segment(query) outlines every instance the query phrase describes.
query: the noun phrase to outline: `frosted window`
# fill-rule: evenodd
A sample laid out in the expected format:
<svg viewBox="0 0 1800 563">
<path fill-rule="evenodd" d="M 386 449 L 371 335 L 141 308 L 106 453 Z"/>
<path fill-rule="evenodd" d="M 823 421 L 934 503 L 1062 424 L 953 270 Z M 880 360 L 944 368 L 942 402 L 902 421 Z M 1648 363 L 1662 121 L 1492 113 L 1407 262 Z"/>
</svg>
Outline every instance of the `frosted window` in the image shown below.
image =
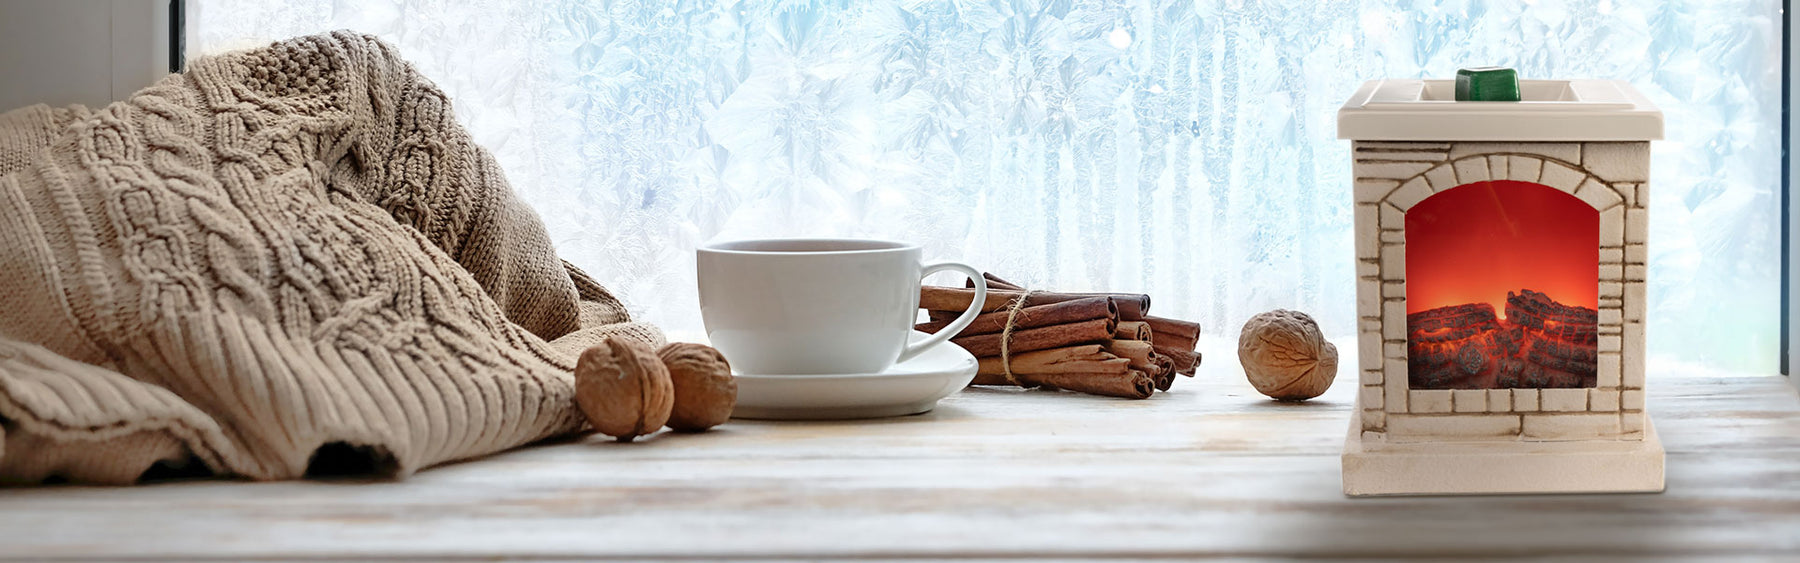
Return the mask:
<svg viewBox="0 0 1800 563">
<path fill-rule="evenodd" d="M 457 112 L 479 141 L 494 151 L 517 189 L 542 213 L 560 252 L 621 293 L 634 312 L 681 335 L 700 331 L 691 250 L 708 240 L 803 235 L 878 237 L 923 242 L 930 259 L 962 259 L 1025 283 L 1068 290 L 1110 289 L 1152 292 L 1158 313 L 1201 320 L 1210 334 L 1233 336 L 1249 315 L 1279 306 L 1315 312 L 1330 333 L 1349 336 L 1355 328 L 1348 142 L 1335 139 L 1334 111 L 1362 80 L 1380 77 L 1450 77 L 1459 66 L 1507 64 L 1528 77 L 1628 79 L 1666 111 L 1668 140 L 1654 144 L 1649 338 L 1653 355 L 1772 372 L 1778 341 L 1780 3 L 1763 1 L 1617 1 L 1111 2 L 951 1 L 603 2 L 245 0 L 202 2 L 194 19 L 200 53 L 216 52 L 298 34 L 346 27 L 383 36 L 454 97 Z"/>
</svg>

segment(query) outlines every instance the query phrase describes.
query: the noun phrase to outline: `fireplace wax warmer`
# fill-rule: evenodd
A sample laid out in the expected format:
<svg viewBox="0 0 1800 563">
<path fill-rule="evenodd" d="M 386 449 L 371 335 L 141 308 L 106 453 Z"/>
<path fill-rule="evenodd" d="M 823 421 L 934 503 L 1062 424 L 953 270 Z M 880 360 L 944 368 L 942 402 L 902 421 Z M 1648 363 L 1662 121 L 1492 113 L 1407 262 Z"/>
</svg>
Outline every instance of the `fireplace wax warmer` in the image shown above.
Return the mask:
<svg viewBox="0 0 1800 563">
<path fill-rule="evenodd" d="M 1342 459 L 1343 487 L 1347 495 L 1651 492 L 1663 490 L 1664 450 L 1645 412 L 1645 294 L 1650 141 L 1662 136 L 1662 113 L 1627 83 L 1603 80 L 1520 80 L 1520 102 L 1455 102 L 1455 81 L 1403 79 L 1366 82 L 1339 111 L 1338 137 L 1353 140 L 1359 394 Z"/>
</svg>

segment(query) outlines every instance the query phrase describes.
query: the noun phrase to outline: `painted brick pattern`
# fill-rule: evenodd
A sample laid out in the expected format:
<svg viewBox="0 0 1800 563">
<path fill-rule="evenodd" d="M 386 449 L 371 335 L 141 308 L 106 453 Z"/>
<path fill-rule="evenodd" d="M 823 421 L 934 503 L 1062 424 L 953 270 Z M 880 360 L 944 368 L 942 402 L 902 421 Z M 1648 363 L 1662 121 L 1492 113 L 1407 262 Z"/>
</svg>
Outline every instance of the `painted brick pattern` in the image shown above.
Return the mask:
<svg viewBox="0 0 1800 563">
<path fill-rule="evenodd" d="M 1390 431 L 1419 437 L 1438 427 L 1444 437 L 1501 434 L 1532 440 L 1593 439 L 1638 439 L 1642 438 L 1648 226 L 1649 142 L 1533 143 L 1353 142 L 1359 366 L 1361 419 L 1364 432 L 1378 437 Z M 1540 183 L 1574 195 L 1599 211 L 1599 348 L 1597 386 L 1592 389 L 1525 389 L 1476 391 L 1412 390 L 1407 388 L 1405 344 L 1405 211 L 1439 191 L 1484 180 L 1514 180 Z M 1497 413 L 1521 413 L 1493 419 Z"/>
</svg>

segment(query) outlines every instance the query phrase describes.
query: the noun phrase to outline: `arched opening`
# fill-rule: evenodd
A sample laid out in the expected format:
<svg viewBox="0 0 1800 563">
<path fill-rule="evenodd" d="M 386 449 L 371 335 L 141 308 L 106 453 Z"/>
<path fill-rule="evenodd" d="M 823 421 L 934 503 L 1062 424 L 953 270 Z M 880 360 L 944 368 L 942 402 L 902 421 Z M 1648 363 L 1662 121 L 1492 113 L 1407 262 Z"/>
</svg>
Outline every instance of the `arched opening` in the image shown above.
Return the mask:
<svg viewBox="0 0 1800 563">
<path fill-rule="evenodd" d="M 1462 185 L 1430 196 L 1407 211 L 1405 219 L 1409 384 L 1412 389 L 1472 389 L 1586 387 L 1595 386 L 1598 289 L 1598 211 L 1572 195 L 1541 184 L 1515 181 L 1490 181 Z"/>
</svg>

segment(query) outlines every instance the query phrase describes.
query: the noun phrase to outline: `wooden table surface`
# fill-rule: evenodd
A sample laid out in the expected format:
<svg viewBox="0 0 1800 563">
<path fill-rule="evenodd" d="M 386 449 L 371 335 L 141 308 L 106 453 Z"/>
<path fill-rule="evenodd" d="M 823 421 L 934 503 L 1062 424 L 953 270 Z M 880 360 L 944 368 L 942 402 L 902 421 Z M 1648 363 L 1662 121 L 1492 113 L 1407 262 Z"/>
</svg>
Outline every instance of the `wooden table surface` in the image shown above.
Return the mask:
<svg viewBox="0 0 1800 563">
<path fill-rule="evenodd" d="M 429 470 L 400 482 L 185 482 L 126 488 L 58 487 L 0 490 L 0 559 L 527 559 L 846 558 L 860 559 L 1252 557 L 1597 556 L 1633 559 L 1800 556 L 1800 399 L 1785 377 L 1707 373 L 1703 368 L 1658 365 L 1650 373 L 1650 411 L 1668 450 L 1666 494 L 1347 499 L 1339 491 L 1339 456 L 1352 402 L 1354 375 L 1346 368 L 1329 394 L 1304 405 L 1261 400 L 1243 381 L 1228 342 L 1209 340 L 1201 377 L 1177 381 L 1176 391 L 1139 402 L 1039 391 L 972 389 L 955 394 L 927 415 L 863 422 L 785 423 L 736 421 L 701 435 L 661 434 L 627 445 L 596 437 L 539 446 Z"/>
</svg>

